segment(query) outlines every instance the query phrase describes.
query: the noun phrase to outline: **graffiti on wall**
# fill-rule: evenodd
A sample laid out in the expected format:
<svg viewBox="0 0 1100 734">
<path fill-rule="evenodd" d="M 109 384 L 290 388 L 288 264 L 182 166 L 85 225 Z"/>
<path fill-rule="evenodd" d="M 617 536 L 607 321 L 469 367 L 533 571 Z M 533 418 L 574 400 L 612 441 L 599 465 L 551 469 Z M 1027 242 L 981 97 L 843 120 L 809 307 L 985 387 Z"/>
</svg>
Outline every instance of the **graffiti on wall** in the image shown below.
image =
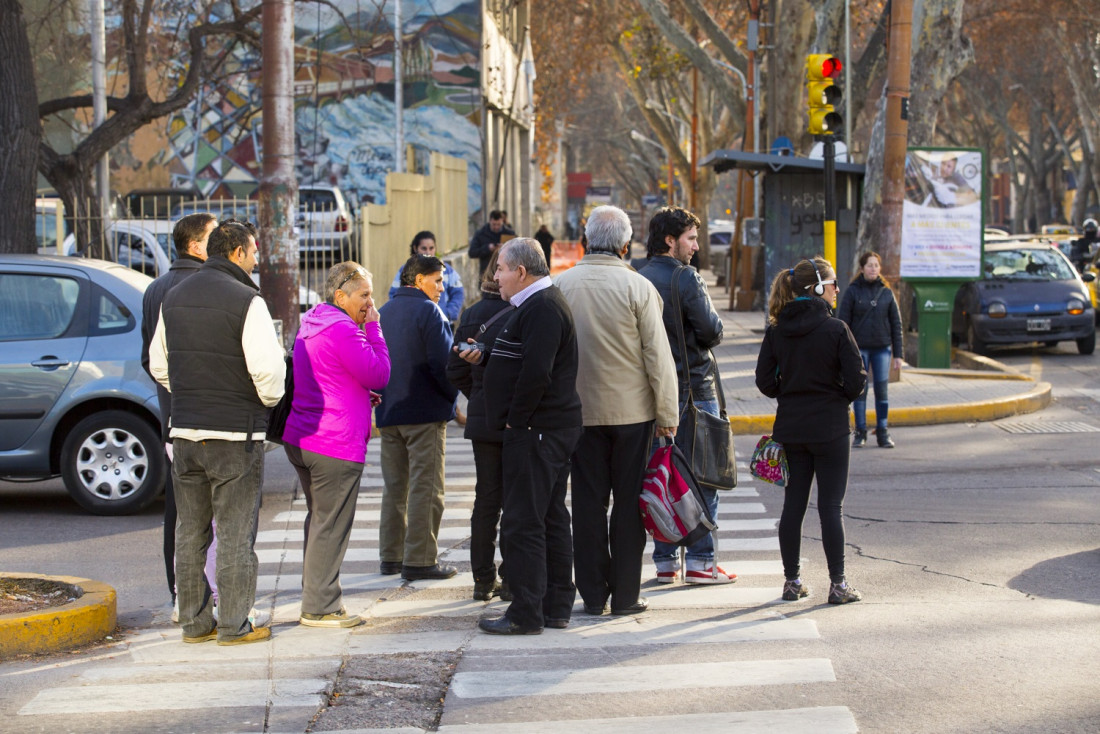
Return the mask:
<svg viewBox="0 0 1100 734">
<path fill-rule="evenodd" d="M 359 203 L 385 203 L 385 175 L 394 169 L 396 128 L 393 24 L 393 1 L 338 0 L 304 10 L 295 17 L 295 113 L 298 181 L 302 184 L 334 184 Z M 465 159 L 469 171 L 468 200 L 471 213 L 481 208 L 481 175 L 479 43 L 480 3 L 476 0 L 405 0 L 401 3 L 404 142 L 408 145 Z M 259 184 L 262 144 L 261 87 L 258 73 L 229 74 L 220 84 L 205 86 L 192 105 L 169 120 L 167 148 L 160 161 L 168 165 L 174 186 L 195 186 L 209 197 L 253 195 Z M 237 57 L 238 68 L 256 68 L 255 58 Z"/>
</svg>

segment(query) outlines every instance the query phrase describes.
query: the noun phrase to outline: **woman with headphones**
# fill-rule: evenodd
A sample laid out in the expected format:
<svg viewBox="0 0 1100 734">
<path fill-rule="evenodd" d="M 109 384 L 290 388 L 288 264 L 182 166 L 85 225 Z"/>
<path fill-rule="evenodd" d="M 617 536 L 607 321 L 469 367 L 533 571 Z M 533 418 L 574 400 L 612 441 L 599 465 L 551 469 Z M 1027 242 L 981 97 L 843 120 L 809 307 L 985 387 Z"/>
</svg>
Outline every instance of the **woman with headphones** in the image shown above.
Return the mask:
<svg viewBox="0 0 1100 734">
<path fill-rule="evenodd" d="M 777 274 L 770 289 L 768 322 L 756 366 L 756 385 L 763 394 L 779 401 L 771 437 L 784 445 L 790 473 L 778 532 L 785 579 L 782 598 L 790 602 L 809 595 L 811 590 L 801 579 L 800 562 L 802 527 L 815 477 L 818 485 L 818 509 L 830 581 L 828 603 L 841 604 L 859 601 L 863 596 L 846 582 L 844 562 L 845 543 L 842 510 L 849 469 L 849 405 L 863 393 L 867 377 L 859 349 L 847 325 L 832 315 L 839 290 L 834 269 L 826 259 L 815 256 Z"/>
</svg>

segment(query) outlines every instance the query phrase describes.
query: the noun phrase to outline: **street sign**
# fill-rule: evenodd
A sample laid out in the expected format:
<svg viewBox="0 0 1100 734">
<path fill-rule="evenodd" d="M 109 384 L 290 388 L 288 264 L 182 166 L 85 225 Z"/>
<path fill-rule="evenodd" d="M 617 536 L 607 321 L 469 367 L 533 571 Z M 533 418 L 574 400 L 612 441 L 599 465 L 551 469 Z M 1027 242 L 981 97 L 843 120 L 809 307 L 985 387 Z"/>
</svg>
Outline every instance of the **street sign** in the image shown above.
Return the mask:
<svg viewBox="0 0 1100 734">
<path fill-rule="evenodd" d="M 586 200 L 590 203 L 598 203 L 609 204 L 611 201 L 611 196 L 612 186 L 588 186 L 586 192 Z"/>
<path fill-rule="evenodd" d="M 664 199 L 664 197 L 654 194 L 644 194 L 641 200 L 644 207 L 654 207 L 659 205 Z"/>
</svg>

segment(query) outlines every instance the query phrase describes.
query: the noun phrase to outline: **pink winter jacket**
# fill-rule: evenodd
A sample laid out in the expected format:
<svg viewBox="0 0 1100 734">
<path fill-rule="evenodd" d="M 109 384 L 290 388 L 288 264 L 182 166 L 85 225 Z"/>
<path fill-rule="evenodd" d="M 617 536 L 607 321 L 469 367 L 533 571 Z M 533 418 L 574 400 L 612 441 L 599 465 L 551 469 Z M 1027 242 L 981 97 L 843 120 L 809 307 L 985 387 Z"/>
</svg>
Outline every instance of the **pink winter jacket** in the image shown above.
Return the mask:
<svg viewBox="0 0 1100 734">
<path fill-rule="evenodd" d="M 360 463 L 365 461 L 371 414 L 370 390 L 379 391 L 388 383 L 390 372 L 389 353 L 378 322 L 366 323 L 361 331 L 343 309 L 323 302 L 303 315 L 294 346 L 294 395 L 284 434 L 284 441 L 301 449 L 334 458 Z"/>
</svg>

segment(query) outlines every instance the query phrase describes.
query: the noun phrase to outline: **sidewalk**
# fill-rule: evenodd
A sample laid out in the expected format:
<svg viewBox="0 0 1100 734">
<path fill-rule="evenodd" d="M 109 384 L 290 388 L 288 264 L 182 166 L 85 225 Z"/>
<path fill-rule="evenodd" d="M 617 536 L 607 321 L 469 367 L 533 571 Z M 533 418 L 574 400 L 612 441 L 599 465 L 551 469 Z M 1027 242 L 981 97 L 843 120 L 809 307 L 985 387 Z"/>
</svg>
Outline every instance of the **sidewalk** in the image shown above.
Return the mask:
<svg viewBox="0 0 1100 734">
<path fill-rule="evenodd" d="M 986 421 L 1039 410 L 1047 406 L 1051 398 L 1050 383 L 1035 381 L 993 360 L 957 350 L 955 361 L 971 369 L 922 370 L 905 365 L 902 371 L 902 380 L 889 386 L 890 424 L 895 426 Z M 708 272 L 703 275 L 708 281 L 711 297 L 724 323 L 724 340 L 714 351 L 722 378 L 732 430 L 736 434 L 766 434 L 771 432 L 777 402 L 761 394 L 755 385 L 755 366 L 767 314 L 761 311 L 743 312 L 724 310 L 729 298 L 723 289 L 715 285 L 713 275 Z M 871 392 L 868 401 L 868 424 L 874 421 L 873 397 Z"/>
</svg>

